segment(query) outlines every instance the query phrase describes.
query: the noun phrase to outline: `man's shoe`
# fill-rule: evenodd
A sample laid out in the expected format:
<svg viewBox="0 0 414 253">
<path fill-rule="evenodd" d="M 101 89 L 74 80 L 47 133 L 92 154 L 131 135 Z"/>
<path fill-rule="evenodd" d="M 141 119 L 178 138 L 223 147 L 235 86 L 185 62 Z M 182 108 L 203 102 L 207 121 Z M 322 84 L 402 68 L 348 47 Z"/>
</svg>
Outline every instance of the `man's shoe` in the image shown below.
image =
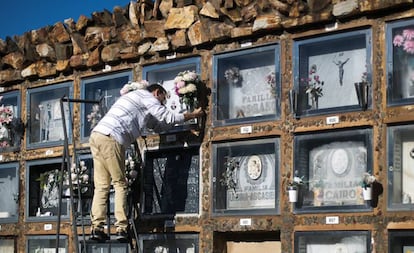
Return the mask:
<svg viewBox="0 0 414 253">
<path fill-rule="evenodd" d="M 110 239 L 108 235 L 103 231 L 98 229 L 93 229 L 89 239 L 92 240 L 100 242 L 104 242 Z"/>
<path fill-rule="evenodd" d="M 124 243 L 129 242 L 129 237 L 126 231 L 117 231 L 116 240 L 119 242 Z"/>
</svg>

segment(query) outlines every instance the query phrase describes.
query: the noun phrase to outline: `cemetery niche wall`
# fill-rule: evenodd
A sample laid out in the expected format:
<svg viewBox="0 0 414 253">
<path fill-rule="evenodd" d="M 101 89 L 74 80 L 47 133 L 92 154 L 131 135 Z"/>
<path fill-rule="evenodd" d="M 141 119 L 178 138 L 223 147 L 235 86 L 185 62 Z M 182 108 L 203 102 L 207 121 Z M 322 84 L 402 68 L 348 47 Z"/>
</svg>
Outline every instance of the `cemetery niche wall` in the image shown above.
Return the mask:
<svg viewBox="0 0 414 253">
<path fill-rule="evenodd" d="M 160 134 L 150 131 L 136 141 L 144 164 L 135 163 L 139 153 L 127 151 L 128 182 L 137 177 L 132 208 L 137 236 L 130 245 L 113 246 L 112 250 L 122 252 L 214 252 L 221 253 L 254 252 L 305 252 L 324 251 L 347 252 L 412 252 L 414 236 L 412 173 L 412 139 L 414 116 L 411 59 L 413 53 L 414 6 L 411 0 L 385 1 L 372 0 L 358 1 L 321 0 L 295 1 L 275 1 L 229 1 L 215 2 L 185 1 L 130 1 L 126 6 L 92 13 L 90 17 L 80 16 L 77 21 L 70 19 L 0 41 L 0 193 L 0 219 L 0 250 L 14 253 L 52 252 L 59 242 L 59 252 L 73 252 L 77 246 L 72 225 L 82 234 L 82 223 L 86 224 L 85 236 L 89 235 L 89 216 L 94 174 L 88 139 L 94 125 L 123 92 L 122 88 L 133 82 L 161 83 L 168 91 L 167 107 L 174 112 L 190 111 L 199 105 L 205 109 L 205 117 L 178 125 Z M 62 215 L 58 218 L 56 182 L 65 177 L 56 173 L 61 167 L 62 158 L 66 150 L 77 168 L 86 167 L 85 182 L 77 186 L 86 198 L 75 203 L 76 217 L 71 216 L 70 199 L 64 193 Z M 383 193 L 371 192 L 369 200 L 364 198 L 364 188 L 371 188 L 362 180 L 366 177 L 383 187 Z M 66 103 L 61 112 L 61 97 L 98 101 L 98 103 Z M 114 221 L 114 192 L 110 189 L 109 220 Z M 288 187 L 295 185 L 298 189 L 297 200 L 289 200 Z M 99 246 L 87 244 L 88 250 L 106 251 L 111 245 L 106 243 Z M 65 129 L 68 134 L 68 150 L 65 149 Z M 116 227 L 110 225 L 109 230 L 114 236 Z"/>
</svg>

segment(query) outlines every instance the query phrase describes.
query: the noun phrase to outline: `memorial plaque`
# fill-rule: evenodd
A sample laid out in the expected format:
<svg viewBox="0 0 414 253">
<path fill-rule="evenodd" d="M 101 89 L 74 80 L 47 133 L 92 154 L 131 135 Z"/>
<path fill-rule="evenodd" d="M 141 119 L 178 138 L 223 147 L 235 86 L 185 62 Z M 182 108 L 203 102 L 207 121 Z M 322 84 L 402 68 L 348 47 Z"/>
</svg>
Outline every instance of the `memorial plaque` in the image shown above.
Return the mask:
<svg viewBox="0 0 414 253">
<path fill-rule="evenodd" d="M 369 232 L 365 231 L 325 231 L 321 232 L 315 231 L 310 232 L 296 232 L 295 235 L 295 253 L 312 253 L 325 252 L 344 253 L 353 252 L 366 253 L 370 252 L 370 243 Z"/>
<path fill-rule="evenodd" d="M 304 183 L 300 188 L 299 195 L 299 199 L 295 206 L 298 210 L 331 210 L 362 209 L 368 208 L 362 196 L 362 183 L 363 175 L 372 167 L 371 134 L 369 129 L 335 131 L 317 134 L 313 134 L 299 135 L 295 137 L 295 155 L 294 172 L 295 176 L 302 178 Z"/>
<path fill-rule="evenodd" d="M 64 138 L 63 123 L 60 103 L 60 99 L 53 99 L 51 100 L 47 100 L 43 101 L 38 105 L 39 109 L 38 111 L 39 123 L 39 128 L 40 142 L 55 141 L 63 140 Z M 70 116 L 69 107 L 68 103 L 64 103 L 64 109 L 65 119 L 67 123 Z M 68 130 L 69 132 L 69 126 L 67 126 Z"/>
<path fill-rule="evenodd" d="M 61 159 L 52 159 L 48 160 L 43 160 L 31 161 L 27 163 L 26 190 L 27 194 L 26 203 L 26 214 L 28 219 L 48 219 L 55 218 L 58 213 L 59 201 L 59 187 L 58 189 L 60 175 L 61 163 Z M 62 198 L 61 215 L 64 216 L 68 216 L 69 212 L 69 204 L 67 198 Z"/>
<path fill-rule="evenodd" d="M 276 182 L 278 167 L 279 139 L 268 139 L 259 141 L 244 141 L 229 143 L 216 144 L 214 147 L 215 156 L 214 175 L 214 199 L 215 203 L 214 208 L 216 213 L 227 212 L 245 212 L 248 210 L 256 210 L 260 212 L 264 212 L 276 209 L 277 198 L 276 189 L 277 189 Z"/>
<path fill-rule="evenodd" d="M 149 151 L 146 153 L 144 173 L 143 177 L 144 191 L 144 201 L 143 210 L 144 214 L 185 214 L 198 213 L 199 209 L 199 157 L 198 148 L 183 149 L 155 152 Z"/>
<path fill-rule="evenodd" d="M 17 221 L 18 217 L 18 211 L 19 189 L 18 164 L 0 164 L 0 191 L 2 195 L 0 199 L 0 220 L 6 220 Z"/>
<path fill-rule="evenodd" d="M 70 97 L 71 89 L 69 83 L 63 83 L 63 84 L 47 86 L 28 90 L 28 108 L 30 108 L 28 119 L 28 142 L 30 147 L 62 144 L 64 139 L 63 122 L 63 117 L 60 104 L 60 99 L 65 96 Z M 69 137 L 71 132 L 70 113 L 70 107 L 69 103 L 63 103 L 66 124 L 68 136 Z"/>
<path fill-rule="evenodd" d="M 337 111 L 346 111 L 360 109 L 357 94 L 355 88 L 355 83 L 365 82 L 369 82 L 371 70 L 370 69 L 370 48 L 371 34 L 370 30 L 361 30 L 349 32 L 296 41 L 294 47 L 298 57 L 294 63 L 295 77 L 295 89 L 298 94 L 297 110 L 296 115 L 303 115 L 315 113 Z M 349 94 L 345 97 L 341 94 Z"/>
<path fill-rule="evenodd" d="M 275 163 L 274 154 L 261 154 L 263 155 L 241 156 L 232 157 L 239 162 L 240 166 L 236 176 L 238 184 L 235 190 L 227 189 L 227 209 L 229 210 L 263 208 L 275 208 Z"/>
<path fill-rule="evenodd" d="M 215 123 L 220 125 L 229 123 L 253 121 L 260 121 L 265 119 L 276 118 L 280 112 L 280 83 L 278 57 L 279 59 L 279 49 L 277 45 L 254 48 L 219 54 L 214 56 L 214 74 L 215 78 L 214 83 L 216 92 L 213 97 L 215 101 Z"/>
<path fill-rule="evenodd" d="M 366 172 L 367 152 L 364 142 L 333 142 L 310 150 L 309 162 L 310 166 L 309 183 L 310 190 L 315 194 L 313 202 L 314 206 L 353 205 L 362 204 L 363 200 L 359 190 L 362 180 L 363 173 Z"/>
</svg>

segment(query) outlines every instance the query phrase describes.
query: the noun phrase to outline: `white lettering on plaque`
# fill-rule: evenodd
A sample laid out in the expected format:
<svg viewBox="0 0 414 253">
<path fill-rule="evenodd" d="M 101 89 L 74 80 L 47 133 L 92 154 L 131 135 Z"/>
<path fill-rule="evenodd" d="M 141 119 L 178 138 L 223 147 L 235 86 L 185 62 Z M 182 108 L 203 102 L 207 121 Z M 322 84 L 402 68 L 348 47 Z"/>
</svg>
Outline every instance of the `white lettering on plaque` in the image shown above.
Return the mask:
<svg viewBox="0 0 414 253">
<path fill-rule="evenodd" d="M 313 191 L 313 206 L 342 205 L 355 205 L 364 203 L 362 199 L 360 183 L 362 180 L 362 176 L 366 169 L 367 153 L 366 148 L 363 142 L 334 142 L 320 146 L 310 151 L 309 158 L 309 170 L 310 190 Z"/>
<path fill-rule="evenodd" d="M 227 209 L 232 210 L 242 209 L 263 208 L 275 208 L 275 173 L 274 175 L 275 162 L 274 155 L 270 154 L 261 154 L 263 155 L 240 156 L 233 157 L 239 162 L 239 169 L 236 175 L 237 186 L 235 192 L 231 189 L 227 190 Z"/>
<path fill-rule="evenodd" d="M 242 81 L 240 86 L 234 86 L 229 83 L 229 119 L 259 116 L 276 114 L 276 101 L 275 97 L 270 90 L 269 86 L 266 82 L 266 76 L 274 70 L 274 64 L 269 66 L 264 66 L 252 68 L 241 69 L 239 72 Z"/>
</svg>

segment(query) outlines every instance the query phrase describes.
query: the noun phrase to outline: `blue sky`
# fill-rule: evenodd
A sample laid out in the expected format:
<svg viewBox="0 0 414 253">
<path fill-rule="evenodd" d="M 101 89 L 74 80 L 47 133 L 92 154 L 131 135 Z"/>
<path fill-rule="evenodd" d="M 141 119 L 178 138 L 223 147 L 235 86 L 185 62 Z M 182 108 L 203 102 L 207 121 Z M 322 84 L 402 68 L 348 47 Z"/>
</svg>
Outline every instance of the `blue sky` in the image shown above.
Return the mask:
<svg viewBox="0 0 414 253">
<path fill-rule="evenodd" d="M 68 18 L 72 18 L 76 23 L 80 15 L 86 15 L 89 19 L 94 11 L 102 11 L 106 9 L 112 13 L 115 6 L 125 7 L 129 4 L 130 0 L 36 0 L 2 0 L 0 14 L 0 38 L 4 40 L 9 35 L 12 39 L 14 35 L 23 35 L 25 32 L 38 29 L 49 25 L 53 25 L 57 22 L 62 22 Z"/>
</svg>

